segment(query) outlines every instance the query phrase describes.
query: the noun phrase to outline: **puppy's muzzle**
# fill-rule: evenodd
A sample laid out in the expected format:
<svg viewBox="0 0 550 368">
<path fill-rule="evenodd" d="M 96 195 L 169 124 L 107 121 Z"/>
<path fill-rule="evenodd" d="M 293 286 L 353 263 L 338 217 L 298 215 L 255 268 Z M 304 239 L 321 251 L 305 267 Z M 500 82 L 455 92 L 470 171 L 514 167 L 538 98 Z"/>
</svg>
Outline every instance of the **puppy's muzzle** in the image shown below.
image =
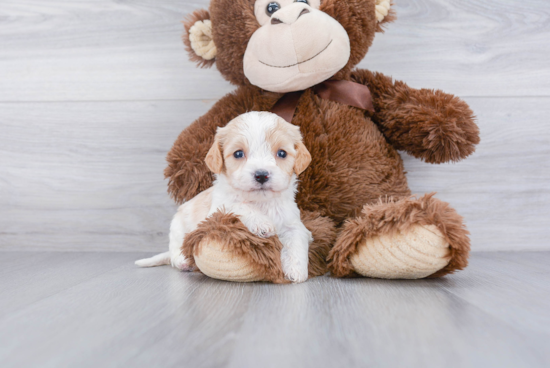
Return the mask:
<svg viewBox="0 0 550 368">
<path fill-rule="evenodd" d="M 254 176 L 256 181 L 261 184 L 263 185 L 265 183 L 269 180 L 269 174 L 267 171 L 263 170 L 259 170 L 255 172 Z"/>
</svg>

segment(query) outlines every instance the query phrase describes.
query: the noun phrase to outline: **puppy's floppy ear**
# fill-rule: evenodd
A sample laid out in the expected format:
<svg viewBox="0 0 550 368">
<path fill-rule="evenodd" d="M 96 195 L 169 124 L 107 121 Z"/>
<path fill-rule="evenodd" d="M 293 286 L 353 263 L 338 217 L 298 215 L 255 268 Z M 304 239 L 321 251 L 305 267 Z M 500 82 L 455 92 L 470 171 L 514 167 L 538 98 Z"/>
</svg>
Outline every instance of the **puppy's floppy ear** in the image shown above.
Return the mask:
<svg viewBox="0 0 550 368">
<path fill-rule="evenodd" d="M 296 145 L 296 154 L 294 166 L 294 170 L 297 176 L 301 174 L 309 165 L 312 159 L 310 154 L 305 145 L 300 141 Z"/>
<path fill-rule="evenodd" d="M 214 64 L 217 53 L 217 49 L 213 39 L 212 30 L 212 25 L 209 12 L 206 10 L 200 9 L 187 16 L 184 22 L 185 33 L 183 37 L 184 43 L 189 54 L 190 60 L 195 62 L 201 67 L 210 67 Z"/>
<path fill-rule="evenodd" d="M 212 172 L 216 174 L 220 174 L 223 168 L 224 163 L 221 148 L 220 142 L 218 137 L 216 137 L 214 142 L 207 155 L 205 159 L 205 163 Z"/>
</svg>

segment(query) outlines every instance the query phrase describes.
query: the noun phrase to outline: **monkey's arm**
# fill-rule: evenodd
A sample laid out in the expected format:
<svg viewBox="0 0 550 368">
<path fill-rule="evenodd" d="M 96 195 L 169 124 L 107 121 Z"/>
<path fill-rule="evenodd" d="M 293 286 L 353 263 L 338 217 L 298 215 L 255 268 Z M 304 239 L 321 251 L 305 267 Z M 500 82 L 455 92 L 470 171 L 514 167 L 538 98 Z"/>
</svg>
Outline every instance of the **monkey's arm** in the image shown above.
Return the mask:
<svg viewBox="0 0 550 368">
<path fill-rule="evenodd" d="M 430 163 L 442 163 L 451 161 L 455 162 L 465 158 L 475 151 L 475 146 L 480 141 L 478 128 L 472 111 L 466 103 L 457 97 L 438 90 L 418 89 L 411 88 L 401 81 L 394 81 L 389 77 L 379 73 L 373 73 L 367 70 L 356 70 L 351 77 L 353 81 L 366 85 L 370 88 L 375 109 L 372 119 L 378 126 L 387 139 L 396 149 L 405 151 L 415 157 Z"/>
<path fill-rule="evenodd" d="M 221 99 L 204 115 L 194 122 L 181 133 L 173 145 L 167 156 L 168 165 L 164 172 L 165 178 L 169 179 L 168 190 L 173 199 L 180 203 L 191 199 L 201 192 L 212 186 L 213 176 L 204 161 L 207 154 L 213 143 L 217 128 L 224 126 L 237 116 L 248 111 L 261 110 L 260 105 L 267 104 L 269 107 L 272 101 L 265 102 L 266 97 L 260 96 L 258 90 L 252 87 L 242 87 L 227 95 Z"/>
</svg>

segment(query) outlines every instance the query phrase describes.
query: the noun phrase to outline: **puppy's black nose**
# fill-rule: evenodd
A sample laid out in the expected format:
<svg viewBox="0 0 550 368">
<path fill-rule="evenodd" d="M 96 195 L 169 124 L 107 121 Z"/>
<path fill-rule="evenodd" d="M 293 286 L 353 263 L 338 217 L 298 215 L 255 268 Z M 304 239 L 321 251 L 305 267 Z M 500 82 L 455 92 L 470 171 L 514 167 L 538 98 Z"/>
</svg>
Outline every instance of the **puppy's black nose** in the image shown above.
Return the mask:
<svg viewBox="0 0 550 368">
<path fill-rule="evenodd" d="M 259 170 L 255 172 L 255 180 L 261 184 L 263 184 L 269 180 L 269 174 L 267 171 L 261 170 Z"/>
</svg>

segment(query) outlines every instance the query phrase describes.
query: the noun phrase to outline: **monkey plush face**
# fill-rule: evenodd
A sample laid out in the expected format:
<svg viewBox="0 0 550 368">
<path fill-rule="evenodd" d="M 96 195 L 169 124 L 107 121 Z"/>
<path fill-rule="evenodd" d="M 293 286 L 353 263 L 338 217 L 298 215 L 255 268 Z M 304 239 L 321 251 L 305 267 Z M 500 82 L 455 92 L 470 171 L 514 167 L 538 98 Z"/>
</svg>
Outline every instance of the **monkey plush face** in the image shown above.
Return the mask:
<svg viewBox="0 0 550 368">
<path fill-rule="evenodd" d="M 184 40 L 192 60 L 198 62 L 200 66 L 210 66 L 215 63 L 224 77 L 235 85 L 251 84 L 272 92 L 289 92 L 307 89 L 330 78 L 341 79 L 348 77 L 353 67 L 363 59 L 372 43 L 375 33 L 382 31 L 382 24 L 391 21 L 390 0 L 212 0 L 209 11 L 201 10 L 194 12 L 185 23 L 186 34 Z"/>
<path fill-rule="evenodd" d="M 263 89 L 275 92 L 288 92 L 306 89 L 331 77 L 347 65 L 350 55 L 350 41 L 347 33 L 340 23 L 326 13 L 319 10 L 320 0 L 303 0 L 299 1 L 289 0 L 256 0 L 255 5 L 255 16 L 261 27 L 256 30 L 249 41 L 244 56 L 244 73 L 250 83 Z"/>
</svg>

